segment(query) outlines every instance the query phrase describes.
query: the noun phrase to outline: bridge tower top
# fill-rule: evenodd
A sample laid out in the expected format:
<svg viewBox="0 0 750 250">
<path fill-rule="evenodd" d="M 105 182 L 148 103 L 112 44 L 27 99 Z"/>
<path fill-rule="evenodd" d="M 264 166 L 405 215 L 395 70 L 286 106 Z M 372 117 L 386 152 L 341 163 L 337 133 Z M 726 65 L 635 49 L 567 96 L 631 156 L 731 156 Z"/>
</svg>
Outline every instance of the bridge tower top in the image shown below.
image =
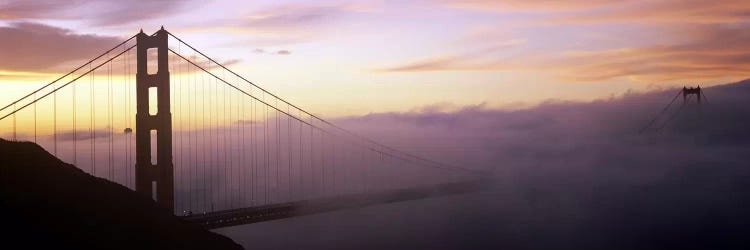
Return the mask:
<svg viewBox="0 0 750 250">
<path fill-rule="evenodd" d="M 688 97 L 694 95 L 696 96 L 697 103 L 701 105 L 703 93 L 700 86 L 696 86 L 698 87 L 683 87 L 682 92 L 683 99 L 683 103 L 687 102 Z"/>
</svg>

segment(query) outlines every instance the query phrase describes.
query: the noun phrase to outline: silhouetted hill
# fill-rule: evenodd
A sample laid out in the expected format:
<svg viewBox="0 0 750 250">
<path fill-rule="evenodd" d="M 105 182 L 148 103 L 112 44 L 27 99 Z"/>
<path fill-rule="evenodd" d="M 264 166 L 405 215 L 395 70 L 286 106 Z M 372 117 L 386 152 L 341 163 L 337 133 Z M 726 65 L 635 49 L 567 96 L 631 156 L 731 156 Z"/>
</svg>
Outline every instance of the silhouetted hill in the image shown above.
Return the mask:
<svg viewBox="0 0 750 250">
<path fill-rule="evenodd" d="M 211 232 L 183 221 L 173 215 L 168 211 L 158 208 L 153 201 L 134 192 L 123 186 L 88 174 L 69 164 L 63 162 L 51 155 L 39 146 L 30 142 L 10 142 L 0 138 L 0 212 L 4 232 L 1 237 L 3 248 L 11 246 L 21 249 L 219 249 L 242 249 L 229 238 Z"/>
</svg>

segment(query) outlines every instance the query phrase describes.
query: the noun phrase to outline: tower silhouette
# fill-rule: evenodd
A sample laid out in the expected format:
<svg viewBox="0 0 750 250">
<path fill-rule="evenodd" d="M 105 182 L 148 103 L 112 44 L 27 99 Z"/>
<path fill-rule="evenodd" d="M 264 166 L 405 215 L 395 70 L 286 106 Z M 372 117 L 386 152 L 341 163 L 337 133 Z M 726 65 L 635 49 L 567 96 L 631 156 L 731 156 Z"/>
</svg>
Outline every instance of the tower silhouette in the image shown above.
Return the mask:
<svg viewBox="0 0 750 250">
<path fill-rule="evenodd" d="M 170 83 L 168 59 L 168 33 L 163 27 L 153 36 L 149 36 L 142 31 L 136 36 L 137 44 L 137 69 L 136 88 L 137 102 L 136 125 L 136 191 L 153 198 L 161 207 L 174 211 L 174 192 L 172 148 L 172 133 L 170 103 Z M 157 73 L 148 75 L 148 51 L 154 47 L 157 51 Z M 157 92 L 157 112 L 154 116 L 149 113 L 150 102 L 149 93 L 149 88 L 155 88 Z M 151 156 L 151 131 L 156 131 L 156 156 Z M 151 161 L 156 157 L 156 162 Z"/>
<path fill-rule="evenodd" d="M 688 100 L 690 96 L 695 95 L 698 104 L 701 104 L 703 94 L 701 89 L 699 85 L 698 87 L 683 87 L 682 92 L 683 100 L 683 104 L 685 104 Z"/>
</svg>

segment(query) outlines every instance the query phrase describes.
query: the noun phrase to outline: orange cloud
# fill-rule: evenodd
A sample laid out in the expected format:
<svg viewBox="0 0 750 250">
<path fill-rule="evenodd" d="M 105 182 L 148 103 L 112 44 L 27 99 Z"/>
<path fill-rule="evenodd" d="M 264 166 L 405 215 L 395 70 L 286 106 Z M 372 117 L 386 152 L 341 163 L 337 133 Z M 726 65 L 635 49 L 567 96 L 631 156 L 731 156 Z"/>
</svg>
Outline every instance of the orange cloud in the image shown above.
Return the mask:
<svg viewBox="0 0 750 250">
<path fill-rule="evenodd" d="M 634 0 L 621 0 L 617 1 L 611 0 L 552 0 L 505 0 L 501 1 L 493 0 L 437 0 L 436 2 L 443 6 L 480 11 L 526 11 L 530 12 L 541 11 L 555 12 L 560 11 L 575 11 L 586 10 L 599 7 L 627 2 L 631 2 Z"/>
<path fill-rule="evenodd" d="M 734 23 L 747 21 L 750 16 L 750 1 L 742 0 L 715 0 L 708 2 L 702 1 L 666 0 L 660 1 L 647 1 L 619 3 L 618 1 L 595 10 L 572 13 L 567 13 L 542 21 L 546 24 L 565 25 L 625 23 L 640 23 L 644 24 L 661 23 Z"/>
<path fill-rule="evenodd" d="M 505 49 L 525 44 L 527 40 L 521 39 L 512 39 L 512 40 L 490 43 L 492 45 L 487 48 L 470 52 L 465 54 L 445 56 L 417 61 L 398 66 L 374 70 L 377 72 L 413 72 L 436 71 L 502 71 L 516 69 L 520 69 L 519 65 L 511 60 L 501 58 L 497 53 Z"/>
<path fill-rule="evenodd" d="M 479 11 L 522 12 L 546 12 L 555 16 L 536 22 L 548 25 L 582 25 L 621 23 L 730 23 L 743 22 L 750 18 L 750 1 L 744 0 L 714 0 L 710 1 L 684 0 L 669 0 L 649 1 L 627 0 L 560 0 L 556 1 L 542 0 L 506 0 L 502 1 L 490 0 L 435 0 L 436 3 L 442 6 Z"/>
<path fill-rule="evenodd" d="M 745 45 L 750 38 L 750 33 L 746 26 L 732 27 L 717 25 L 706 25 L 693 28 L 687 32 L 688 42 L 676 45 L 618 49 L 595 51 L 565 52 L 561 57 L 551 61 L 547 65 L 557 70 L 564 80 L 577 82 L 604 81 L 620 77 L 626 77 L 636 81 L 651 82 L 658 82 L 684 80 L 706 80 L 722 78 L 737 79 L 745 78 L 750 75 L 750 47 Z"/>
<path fill-rule="evenodd" d="M 417 72 L 440 71 L 504 71 L 516 69 L 521 69 L 516 65 L 499 61 L 489 62 L 484 62 L 478 59 L 475 60 L 469 57 L 463 56 L 447 56 L 449 57 L 434 58 L 410 63 L 394 67 L 380 69 L 374 70 L 377 72 Z"/>
<path fill-rule="evenodd" d="M 701 80 L 735 80 L 750 77 L 750 48 L 746 44 L 750 39 L 750 30 L 745 26 L 702 25 L 680 30 L 684 42 L 673 45 L 651 46 L 597 50 L 569 51 L 552 54 L 526 54 L 525 58 L 500 59 L 485 55 L 477 54 L 439 57 L 379 70 L 381 72 L 467 71 L 496 71 L 523 70 L 542 71 L 556 74 L 560 80 L 567 82 L 603 82 L 620 78 L 624 78 L 641 82 L 664 82 L 686 80 L 692 81 Z"/>
</svg>

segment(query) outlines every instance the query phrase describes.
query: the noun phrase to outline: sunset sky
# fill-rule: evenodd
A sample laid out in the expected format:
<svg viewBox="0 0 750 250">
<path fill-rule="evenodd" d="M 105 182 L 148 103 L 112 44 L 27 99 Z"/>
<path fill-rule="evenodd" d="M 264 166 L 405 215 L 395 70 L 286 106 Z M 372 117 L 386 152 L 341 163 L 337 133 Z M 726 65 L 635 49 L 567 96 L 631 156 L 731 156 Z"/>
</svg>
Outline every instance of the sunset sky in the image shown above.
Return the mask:
<svg viewBox="0 0 750 250">
<path fill-rule="evenodd" d="M 149 34 L 162 26 L 220 61 L 238 61 L 230 67 L 268 90 L 325 117 L 361 115 L 373 112 L 403 112 L 427 109 L 452 110 L 465 106 L 484 104 L 489 109 L 529 107 L 548 100 L 584 101 L 618 96 L 629 91 L 641 92 L 683 85 L 713 85 L 747 78 L 750 67 L 749 0 L 690 1 L 584 0 L 579 1 L 507 0 L 332 1 L 106 1 L 76 0 L 72 1 L 0 0 L 0 83 L 4 90 L 0 94 L 5 103 L 28 92 L 27 86 L 49 82 L 142 29 Z"/>
</svg>

